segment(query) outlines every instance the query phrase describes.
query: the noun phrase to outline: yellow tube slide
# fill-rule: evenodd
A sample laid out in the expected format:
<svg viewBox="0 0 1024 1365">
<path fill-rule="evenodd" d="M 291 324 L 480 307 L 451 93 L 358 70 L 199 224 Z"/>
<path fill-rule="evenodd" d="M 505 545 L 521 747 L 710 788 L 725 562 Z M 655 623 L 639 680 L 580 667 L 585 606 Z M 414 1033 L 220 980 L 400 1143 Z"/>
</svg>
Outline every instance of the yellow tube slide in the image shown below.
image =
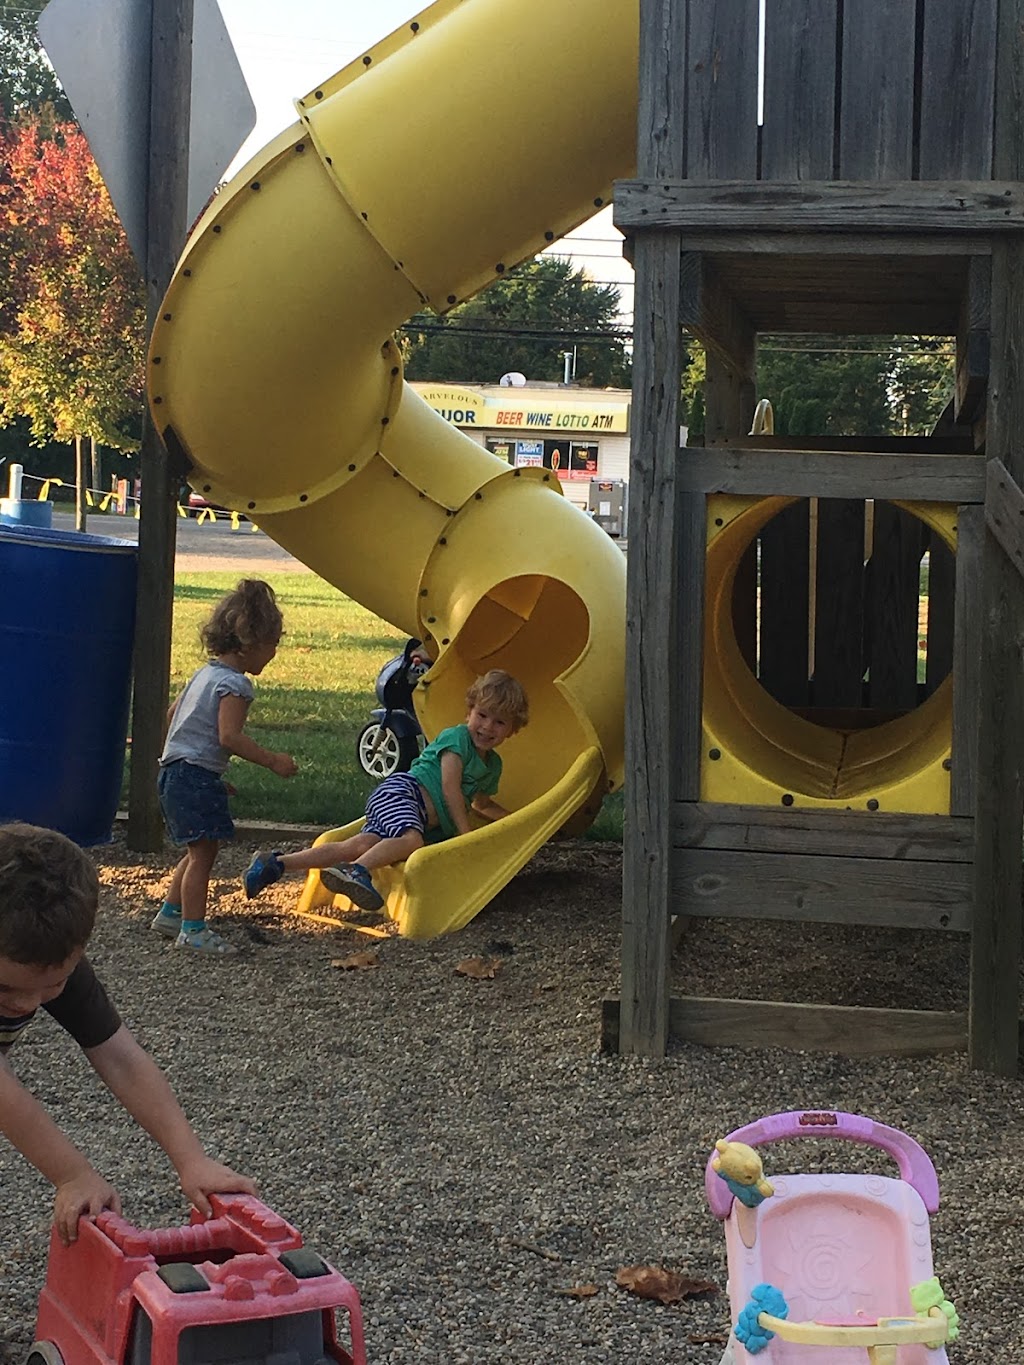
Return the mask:
<svg viewBox="0 0 1024 1365">
<path fill-rule="evenodd" d="M 414 854 L 404 868 L 379 880 L 402 933 L 429 936 L 465 924 L 574 813 L 593 810 L 623 779 L 625 570 L 621 552 L 596 524 L 561 497 L 557 477 L 541 469 L 513 470 L 446 423 L 405 385 L 393 332 L 425 303 L 443 312 L 590 216 L 634 165 L 638 7 L 622 0 L 441 0 L 299 103 L 300 122 L 277 138 L 215 198 L 190 238 L 154 328 L 149 371 L 150 399 L 157 426 L 192 460 L 191 482 L 211 499 L 245 511 L 278 543 L 397 628 L 425 640 L 437 656 L 418 708 L 427 734 L 462 720 L 467 683 L 489 667 L 507 667 L 527 686 L 532 722 L 502 748 L 505 773 L 499 798 L 515 812 L 508 820 Z"/>
</svg>

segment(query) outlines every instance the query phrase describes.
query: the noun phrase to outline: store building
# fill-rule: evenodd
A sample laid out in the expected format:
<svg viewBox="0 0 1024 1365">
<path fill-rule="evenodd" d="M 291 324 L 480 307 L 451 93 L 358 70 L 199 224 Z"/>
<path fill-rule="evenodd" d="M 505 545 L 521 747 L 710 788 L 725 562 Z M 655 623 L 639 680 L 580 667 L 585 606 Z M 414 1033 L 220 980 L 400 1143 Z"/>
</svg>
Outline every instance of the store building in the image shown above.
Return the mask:
<svg viewBox="0 0 1024 1365">
<path fill-rule="evenodd" d="M 628 481 L 630 443 L 629 428 L 631 391 L 622 389 L 590 389 L 554 383 L 532 383 L 524 386 L 436 383 L 415 380 L 410 386 L 430 406 L 477 443 L 515 467 L 539 465 L 558 473 L 564 495 L 582 508 L 592 507 L 591 483 Z"/>
</svg>

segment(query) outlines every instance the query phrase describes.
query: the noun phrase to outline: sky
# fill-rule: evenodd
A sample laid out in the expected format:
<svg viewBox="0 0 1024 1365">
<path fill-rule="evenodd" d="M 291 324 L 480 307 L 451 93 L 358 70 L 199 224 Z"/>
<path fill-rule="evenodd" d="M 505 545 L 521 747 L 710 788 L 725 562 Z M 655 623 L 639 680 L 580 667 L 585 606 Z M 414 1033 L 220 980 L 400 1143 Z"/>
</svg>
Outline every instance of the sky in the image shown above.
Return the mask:
<svg viewBox="0 0 1024 1365">
<path fill-rule="evenodd" d="M 294 101 L 424 9 L 424 0 L 220 0 L 221 10 L 257 110 L 257 125 L 231 166 L 232 173 L 286 127 L 296 121 Z M 615 284 L 620 290 L 623 322 L 632 323 L 633 271 L 621 256 L 622 237 L 612 225 L 610 207 L 563 239 L 551 251 L 571 257 L 595 282 Z"/>
</svg>

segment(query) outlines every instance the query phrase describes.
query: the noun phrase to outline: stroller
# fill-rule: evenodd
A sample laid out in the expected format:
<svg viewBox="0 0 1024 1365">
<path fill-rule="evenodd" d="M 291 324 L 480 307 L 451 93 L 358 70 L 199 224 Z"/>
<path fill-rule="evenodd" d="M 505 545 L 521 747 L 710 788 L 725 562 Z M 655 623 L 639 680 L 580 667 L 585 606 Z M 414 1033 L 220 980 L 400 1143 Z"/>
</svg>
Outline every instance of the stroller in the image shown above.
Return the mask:
<svg viewBox="0 0 1024 1365">
<path fill-rule="evenodd" d="M 939 1193 L 935 1169 L 923 1149 L 908 1135 L 863 1117 L 839 1112 L 794 1112 L 763 1118 L 719 1141 L 706 1166 L 705 1185 L 711 1212 L 725 1223 L 732 1331 L 721 1365 L 820 1365 L 947 1365 L 946 1344 L 958 1336 L 958 1317 L 933 1273 L 928 1217 L 938 1209 Z M 880 1148 L 896 1160 L 900 1178 L 846 1174 L 789 1174 L 765 1180 L 757 1147 L 780 1140 L 806 1137 L 854 1142 Z"/>
<path fill-rule="evenodd" d="M 361 730 L 356 743 L 357 760 L 363 772 L 379 781 L 395 773 L 408 771 L 421 749 L 422 731 L 414 709 L 413 692 L 420 679 L 430 666 L 430 661 L 418 639 L 408 639 L 401 655 L 389 660 L 378 675 L 374 689 L 380 705 L 371 711 L 372 720 Z"/>
</svg>

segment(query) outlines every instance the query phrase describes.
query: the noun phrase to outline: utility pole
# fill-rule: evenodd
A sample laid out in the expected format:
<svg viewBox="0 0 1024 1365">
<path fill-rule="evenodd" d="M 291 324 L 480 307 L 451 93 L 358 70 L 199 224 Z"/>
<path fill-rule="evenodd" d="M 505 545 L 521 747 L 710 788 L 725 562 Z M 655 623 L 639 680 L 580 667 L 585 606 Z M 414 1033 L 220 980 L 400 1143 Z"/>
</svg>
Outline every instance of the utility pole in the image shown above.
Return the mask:
<svg viewBox="0 0 1024 1365">
<path fill-rule="evenodd" d="M 160 851 L 164 832 L 155 788 L 168 704 L 176 526 L 176 500 L 181 471 L 174 469 L 146 405 L 140 457 L 141 491 L 128 832 L 129 847 L 141 851 Z M 151 331 L 187 233 L 187 215 L 194 0 L 152 0 L 151 80 L 146 260 L 147 337 Z"/>
</svg>

